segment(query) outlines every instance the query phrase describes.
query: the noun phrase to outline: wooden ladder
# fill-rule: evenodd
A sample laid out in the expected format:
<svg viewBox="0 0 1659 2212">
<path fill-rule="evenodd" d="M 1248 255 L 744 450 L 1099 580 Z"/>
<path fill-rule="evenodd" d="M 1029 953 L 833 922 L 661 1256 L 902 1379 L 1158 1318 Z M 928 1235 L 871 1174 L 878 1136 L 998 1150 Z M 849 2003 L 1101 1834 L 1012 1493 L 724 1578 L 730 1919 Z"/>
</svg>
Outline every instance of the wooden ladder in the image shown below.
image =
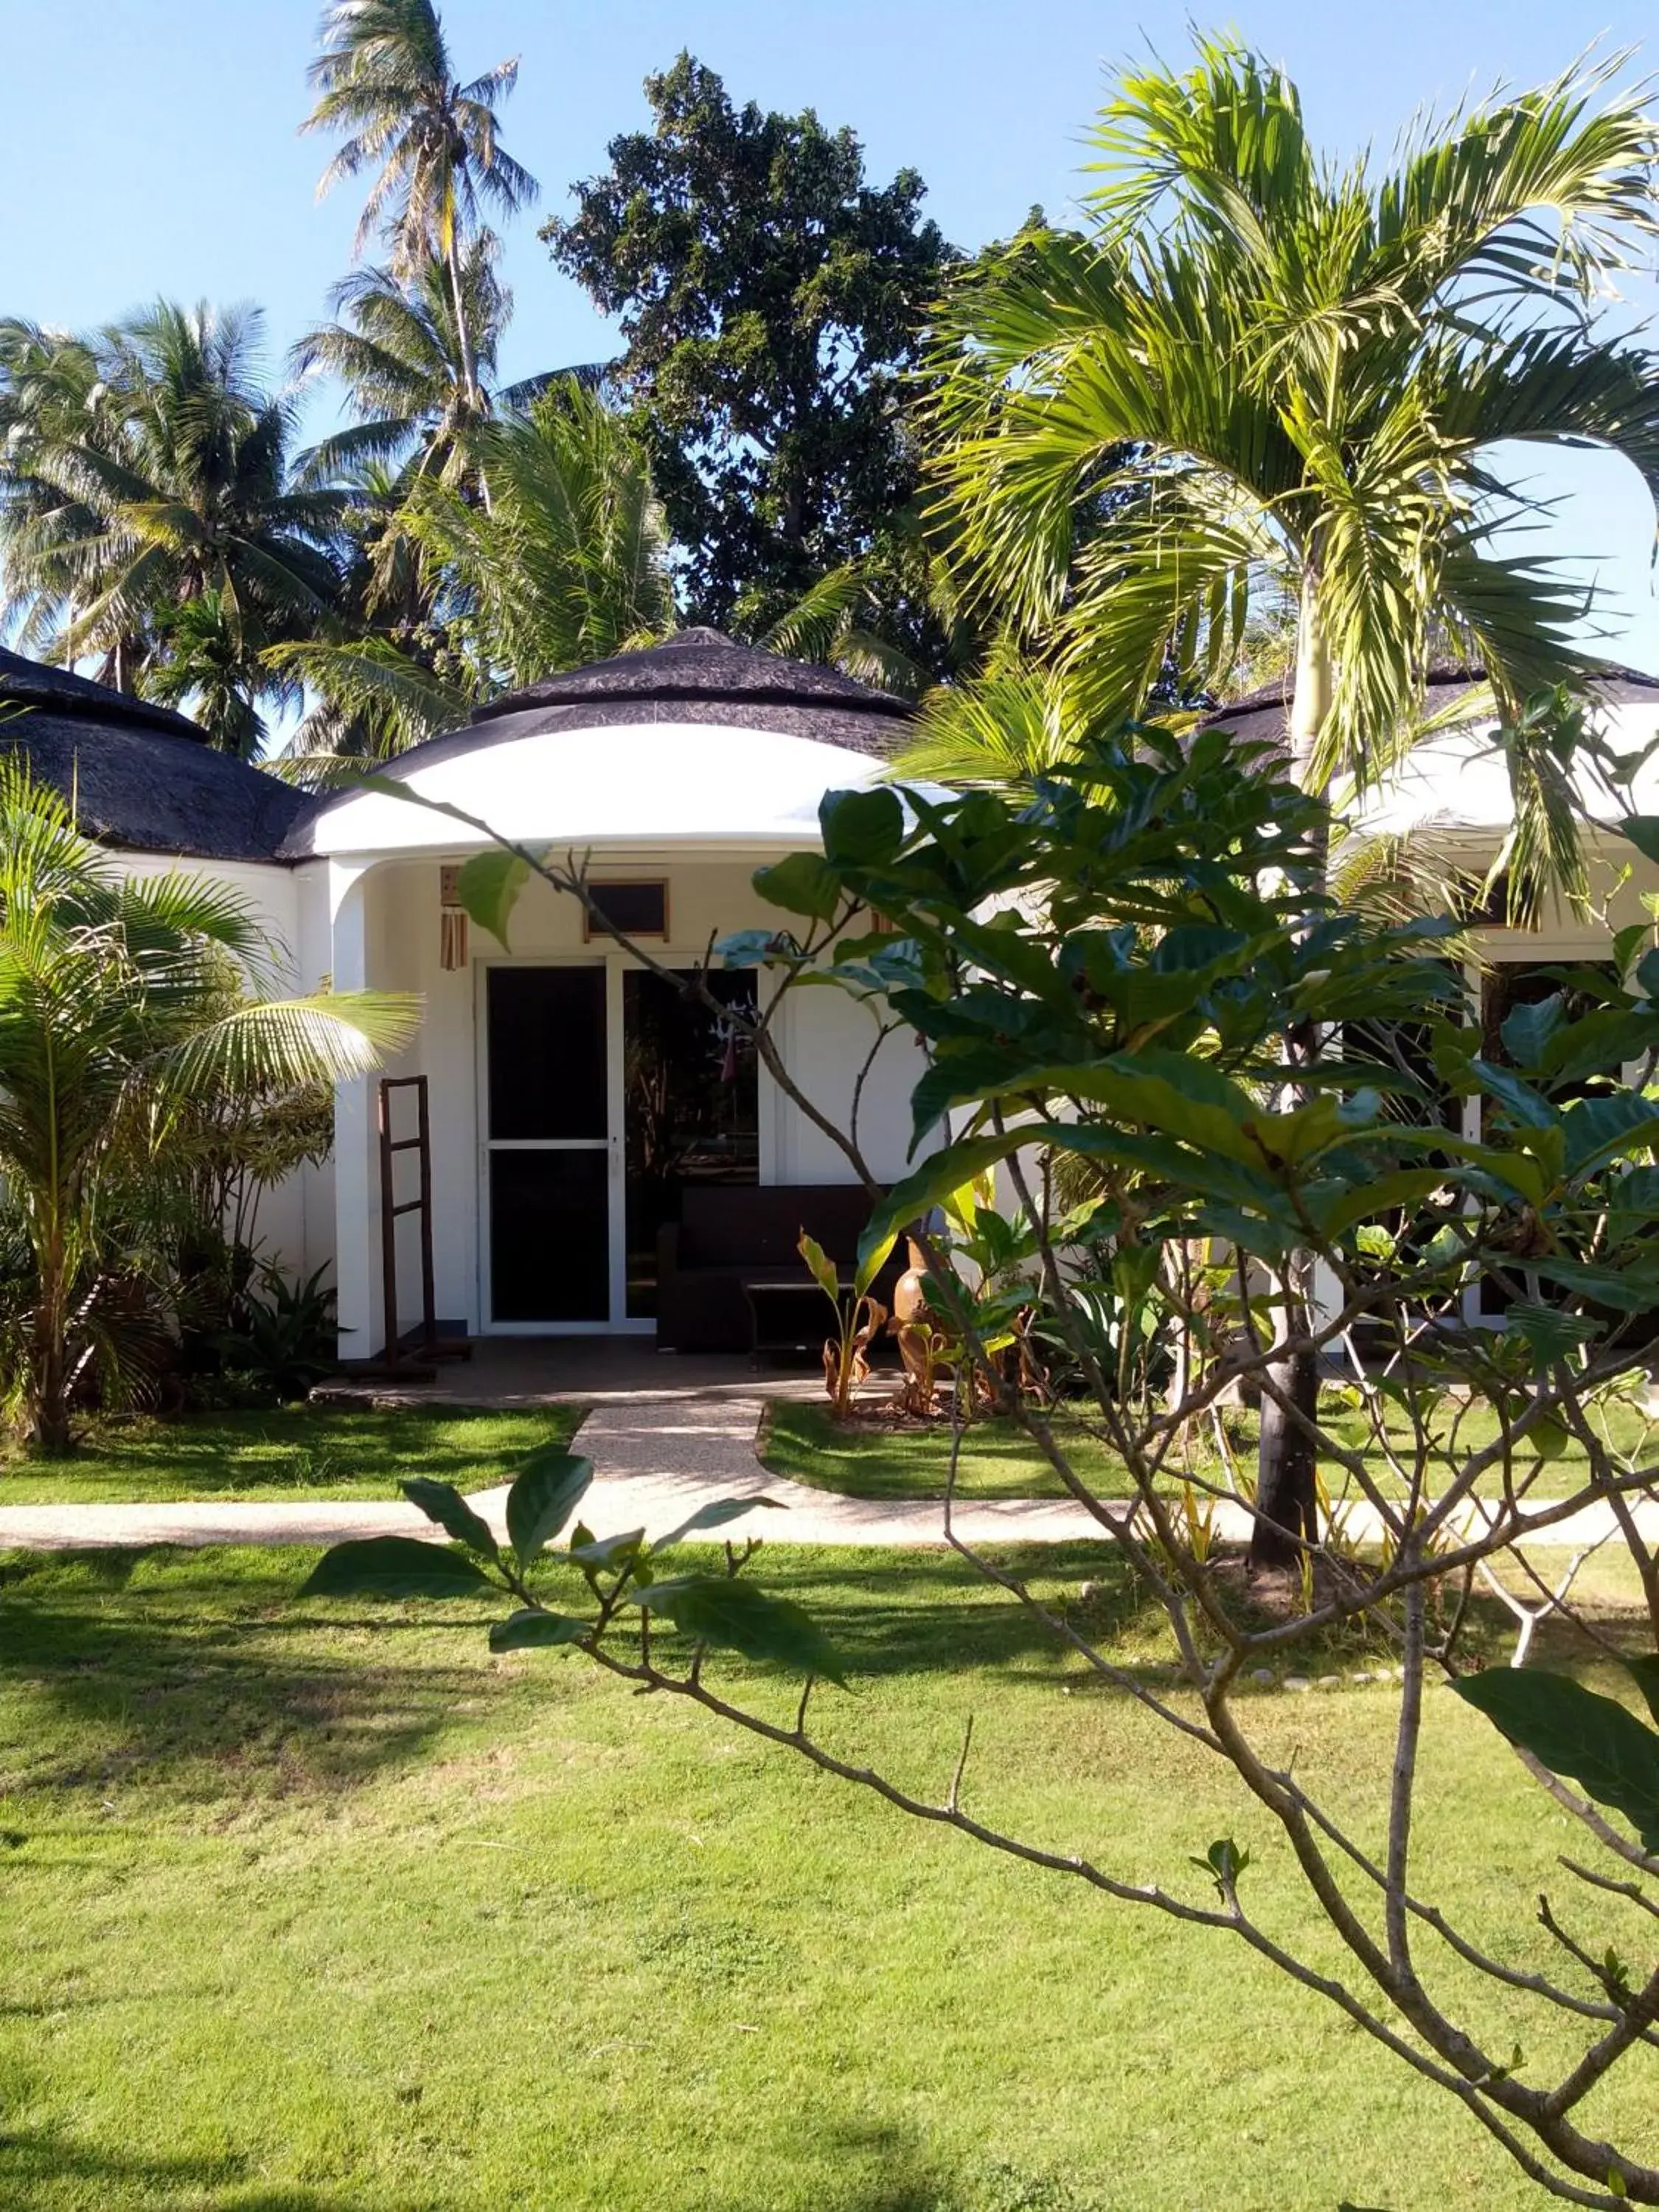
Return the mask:
<svg viewBox="0 0 1659 2212">
<path fill-rule="evenodd" d="M 401 1078 L 381 1078 L 378 1091 L 383 1275 L 386 1340 L 382 1361 L 386 1370 L 397 1370 L 404 1362 L 405 1351 L 398 1316 L 397 1223 L 400 1217 L 415 1212 L 419 1217 L 422 1297 L 421 1324 L 412 1349 L 418 1362 L 471 1357 L 471 1346 L 464 1334 L 445 1335 L 436 1317 L 432 1218 L 432 1179 L 428 1085 L 426 1074 Z M 396 1199 L 395 1156 L 410 1151 L 418 1155 L 418 1195 L 400 1202 Z M 410 1089 L 416 1094 L 416 1132 L 412 1137 L 394 1136 L 392 1093 Z"/>
</svg>

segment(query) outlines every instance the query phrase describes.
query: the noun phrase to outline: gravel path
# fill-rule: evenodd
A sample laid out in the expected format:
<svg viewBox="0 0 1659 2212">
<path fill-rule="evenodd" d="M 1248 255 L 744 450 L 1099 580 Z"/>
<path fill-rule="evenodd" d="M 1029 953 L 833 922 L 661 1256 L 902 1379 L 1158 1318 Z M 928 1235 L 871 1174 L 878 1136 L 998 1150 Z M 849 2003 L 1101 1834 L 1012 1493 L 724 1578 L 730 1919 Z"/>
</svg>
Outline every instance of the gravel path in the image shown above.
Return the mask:
<svg viewBox="0 0 1659 2212">
<path fill-rule="evenodd" d="M 574 1447 L 595 1462 L 595 1480 L 581 1512 L 599 1535 L 642 1526 L 653 1537 L 666 1534 L 706 1503 L 736 1497 L 769 1497 L 788 1509 L 787 1514 L 758 1508 L 726 1525 L 721 1534 L 813 1545 L 914 1547 L 943 1542 L 942 1508 L 939 1503 L 857 1499 L 766 1474 L 754 1455 L 762 1399 L 722 1395 L 611 1401 L 587 1417 Z M 228 1544 L 316 1545 L 382 1534 L 437 1534 L 431 1522 L 405 1502 L 309 1500 L 0 1506 L 0 1548 L 48 1550 Z M 956 1531 L 971 1543 L 1075 1541 L 1099 1536 L 1097 1524 L 1069 1500 L 979 1501 L 957 1508 Z M 1612 1531 L 1611 1509 L 1597 1505 L 1535 1534 L 1529 1541 L 1553 1547 L 1577 1549 Z M 470 1494 L 469 1502 L 502 1534 L 506 1486 Z M 1237 1542 L 1249 1534 L 1244 1510 L 1223 1504 L 1218 1510 L 1220 1535 Z M 1659 1501 L 1646 1501 L 1637 1510 L 1645 1538 L 1659 1542 Z M 1348 1526 L 1355 1537 L 1376 1537 L 1376 1516 L 1356 1506 Z"/>
</svg>

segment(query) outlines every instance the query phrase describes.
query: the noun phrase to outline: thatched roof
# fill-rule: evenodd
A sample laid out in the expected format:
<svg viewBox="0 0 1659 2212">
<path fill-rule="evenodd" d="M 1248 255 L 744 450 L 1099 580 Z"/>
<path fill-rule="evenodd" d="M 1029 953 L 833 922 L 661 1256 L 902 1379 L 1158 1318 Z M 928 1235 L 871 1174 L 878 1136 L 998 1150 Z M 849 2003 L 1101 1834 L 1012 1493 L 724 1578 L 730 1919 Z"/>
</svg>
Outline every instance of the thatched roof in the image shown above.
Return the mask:
<svg viewBox="0 0 1659 2212">
<path fill-rule="evenodd" d="M 34 776 L 74 799 L 78 822 L 85 835 L 117 848 L 190 859 L 270 861 L 307 801 L 304 794 L 256 768 L 213 749 L 197 726 L 173 711 L 0 649 L 0 748 L 27 754 Z"/>
<path fill-rule="evenodd" d="M 1287 674 L 1203 716 L 1201 726 L 1225 729 L 1242 739 L 1279 744 L 1285 741 L 1291 678 Z M 1482 671 L 1449 662 L 1432 665 L 1426 678 L 1424 718 L 1438 718 L 1462 697 L 1473 698 L 1486 683 Z M 1596 696 L 1609 705 L 1638 701 L 1659 705 L 1659 678 L 1625 668 L 1611 667 L 1595 687 Z"/>
</svg>

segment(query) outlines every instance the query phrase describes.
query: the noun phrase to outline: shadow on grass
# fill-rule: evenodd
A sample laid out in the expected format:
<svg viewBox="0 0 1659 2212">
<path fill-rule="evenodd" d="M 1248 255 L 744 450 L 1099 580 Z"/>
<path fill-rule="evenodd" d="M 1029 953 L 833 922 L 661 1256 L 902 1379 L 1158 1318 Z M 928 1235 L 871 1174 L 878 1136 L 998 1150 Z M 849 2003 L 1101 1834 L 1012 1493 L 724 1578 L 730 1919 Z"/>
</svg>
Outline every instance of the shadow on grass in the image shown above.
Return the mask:
<svg viewBox="0 0 1659 2212">
<path fill-rule="evenodd" d="M 125 2202 L 165 2204 L 174 2193 L 214 2212 L 344 2212 L 347 2198 L 306 2188 L 274 2190 L 238 2184 L 240 2159 L 144 2156 L 115 2151 L 55 2130 L 0 2130 L 0 2201 L 12 2212 L 30 2212 L 30 2208 L 61 2207 L 71 2202 L 89 2205 L 106 2203 L 119 2191 Z M 72 2197 L 64 2185 L 81 2185 Z M 364 2200 L 356 2196 L 349 2201 L 362 2208 Z"/>
<path fill-rule="evenodd" d="M 193 1800 L 336 1791 L 416 1756 L 461 1706 L 476 1711 L 501 1690 L 484 1665 L 485 1626 L 477 1607 L 434 1606 L 415 1620 L 398 1608 L 370 1614 L 297 1608 L 294 1595 L 310 1556 L 287 1553 L 260 1558 L 165 1550 L 26 1557 L 0 1565 L 0 1669 L 21 1720 L 4 1749 L 0 1785 L 11 1796 L 134 1781 Z"/>
</svg>

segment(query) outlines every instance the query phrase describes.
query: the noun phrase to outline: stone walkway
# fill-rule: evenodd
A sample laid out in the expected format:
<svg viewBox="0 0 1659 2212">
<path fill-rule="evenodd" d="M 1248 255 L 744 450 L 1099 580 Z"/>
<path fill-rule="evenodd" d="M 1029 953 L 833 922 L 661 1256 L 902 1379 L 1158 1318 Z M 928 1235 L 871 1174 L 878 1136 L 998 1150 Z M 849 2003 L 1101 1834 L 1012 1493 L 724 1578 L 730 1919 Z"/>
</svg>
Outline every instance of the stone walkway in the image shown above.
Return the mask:
<svg viewBox="0 0 1659 2212">
<path fill-rule="evenodd" d="M 780 1541 L 815 1545 L 916 1547 L 944 1541 L 940 1503 L 857 1499 L 766 1474 L 754 1455 L 763 1398 L 720 1392 L 610 1399 L 586 1419 L 574 1447 L 594 1461 L 596 1474 L 581 1516 L 602 1536 L 642 1526 L 653 1538 L 667 1534 L 706 1503 L 738 1497 L 771 1498 L 787 1512 L 757 1508 L 725 1525 L 721 1535 L 761 1534 Z M 0 1506 L 0 1548 L 58 1550 L 174 1545 L 318 1545 L 387 1533 L 437 1536 L 432 1523 L 405 1502 L 309 1500 Z M 971 1543 L 1050 1543 L 1099 1538 L 1097 1523 L 1069 1500 L 977 1501 L 957 1509 L 956 1531 Z M 1529 1539 L 1551 1548 L 1578 1548 L 1612 1531 L 1610 1509 L 1595 1506 Z M 506 1486 L 470 1494 L 469 1501 L 501 1536 L 507 1494 Z M 1249 1521 L 1242 1507 L 1218 1507 L 1218 1534 L 1231 1542 L 1248 1537 Z M 1659 1543 L 1659 1501 L 1644 1501 L 1638 1516 L 1646 1540 Z M 1348 1526 L 1358 1540 L 1376 1540 L 1376 1516 L 1356 1506 Z"/>
</svg>

